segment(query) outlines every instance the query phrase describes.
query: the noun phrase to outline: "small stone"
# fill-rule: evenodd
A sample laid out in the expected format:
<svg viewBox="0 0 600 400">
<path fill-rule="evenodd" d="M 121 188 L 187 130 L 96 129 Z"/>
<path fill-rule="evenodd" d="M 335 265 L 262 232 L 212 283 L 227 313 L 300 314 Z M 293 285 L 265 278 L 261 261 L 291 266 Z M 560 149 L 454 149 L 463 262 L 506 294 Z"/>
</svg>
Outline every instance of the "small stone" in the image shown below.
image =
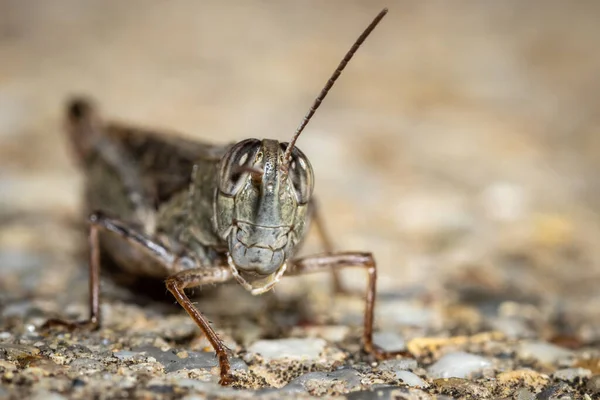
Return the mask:
<svg viewBox="0 0 600 400">
<path fill-rule="evenodd" d="M 467 379 L 464 379 L 452 377 L 452 378 L 435 379 L 433 383 L 440 391 L 443 394 L 449 394 L 458 398 L 470 398 L 481 399 L 490 397 L 490 393 L 487 388 Z"/>
<path fill-rule="evenodd" d="M 575 381 L 579 378 L 584 378 L 589 377 L 593 374 L 590 370 L 583 368 L 568 368 L 564 369 L 558 370 L 553 374 L 553 378 L 569 382 Z"/>
<path fill-rule="evenodd" d="M 104 370 L 105 369 L 104 365 L 100 361 L 88 358 L 79 358 L 72 361 L 69 365 L 70 368 L 80 373 L 85 374 L 89 374 Z"/>
<path fill-rule="evenodd" d="M 538 390 L 547 385 L 549 378 L 548 376 L 529 369 L 522 369 L 518 370 L 508 371 L 498 374 L 496 378 L 499 383 L 507 385 L 513 385 L 526 386 L 533 389 Z"/>
<path fill-rule="evenodd" d="M 317 338 L 286 338 L 288 339 L 268 340 L 260 340 L 254 343 L 248 348 L 248 352 L 258 354 L 266 361 L 286 359 L 301 360 L 310 360 L 317 359 L 324 349 L 326 344 L 325 340 Z"/>
<path fill-rule="evenodd" d="M 524 358 L 533 358 L 542 363 L 547 364 L 554 364 L 561 360 L 571 357 L 574 352 L 546 342 L 537 341 L 535 342 L 530 342 L 521 344 L 518 350 L 519 355 Z"/>
<path fill-rule="evenodd" d="M 586 385 L 586 390 L 592 394 L 599 394 L 600 392 L 600 375 L 593 375 L 588 381 Z"/>
<path fill-rule="evenodd" d="M 396 379 L 400 380 L 407 385 L 413 387 L 418 387 L 423 388 L 429 386 L 426 382 L 417 375 L 409 371 L 404 370 L 400 370 L 395 373 Z"/>
<path fill-rule="evenodd" d="M 401 399 L 428 400 L 432 398 L 424 394 L 415 394 L 413 397 L 410 390 L 405 387 L 391 387 L 388 386 L 384 387 L 372 388 L 368 390 L 356 391 L 346 394 L 346 400 L 394 400 Z M 439 396 L 435 399 L 440 400 L 446 396 Z"/>
<path fill-rule="evenodd" d="M 410 340 L 407 344 L 407 348 L 410 353 L 416 356 L 437 352 L 440 348 L 448 346 L 464 346 L 470 339 L 466 336 L 455 336 L 453 337 L 417 337 Z"/>
<path fill-rule="evenodd" d="M 161 349 L 151 346 L 135 348 L 137 354 L 145 356 L 149 360 L 150 358 L 163 365 L 166 373 L 170 373 L 184 369 L 210 369 L 217 366 L 218 362 L 214 352 L 198 352 L 186 351 L 187 357 L 181 359 L 178 355 L 182 351 L 172 350 L 162 351 Z M 231 358 L 230 362 L 232 370 L 241 369 L 247 369 L 247 365 L 239 358 Z"/>
<path fill-rule="evenodd" d="M 549 386 L 536 395 L 535 400 L 558 400 L 557 396 L 564 393 L 565 389 L 568 387 L 566 383 L 561 383 L 561 384 Z"/>
<path fill-rule="evenodd" d="M 122 351 L 115 352 L 113 355 L 120 360 L 125 361 L 131 361 L 135 359 L 136 357 L 140 355 L 140 353 L 138 352 L 129 351 L 125 350 L 120 350 Z"/>
<path fill-rule="evenodd" d="M 0 354 L 4 353 L 8 358 L 16 360 L 24 358 L 38 355 L 41 351 L 39 349 L 33 346 L 18 344 L 0 343 Z"/>
<path fill-rule="evenodd" d="M 210 393 L 211 396 L 215 398 L 249 398 L 249 392 L 247 391 L 221 386 L 216 382 L 207 382 L 194 379 L 187 379 L 184 378 L 176 380 L 177 387 L 189 388 L 202 393 Z M 200 398 L 207 399 L 206 394 Z"/>
<path fill-rule="evenodd" d="M 330 372 L 313 372 L 307 373 L 296 378 L 287 384 L 284 389 L 287 393 L 291 392 L 295 393 L 304 392 L 308 390 L 312 392 L 317 391 L 321 391 L 325 388 L 330 387 L 337 383 L 341 385 L 346 392 L 361 386 L 361 376 L 356 370 L 349 368 L 343 368 Z"/>
<path fill-rule="evenodd" d="M 387 371 L 410 370 L 417 369 L 418 365 L 416 360 L 411 358 L 403 358 L 399 359 L 392 359 L 383 361 L 379 363 L 378 367 L 380 370 Z"/>
<path fill-rule="evenodd" d="M 515 393 L 515 399 L 518 400 L 535 400 L 535 394 L 527 389 L 525 388 L 519 388 Z"/>
<path fill-rule="evenodd" d="M 187 351 L 181 351 L 176 354 L 178 357 L 183 359 L 188 358 L 189 355 Z"/>
<path fill-rule="evenodd" d="M 465 378 L 482 370 L 483 369 L 492 365 L 491 361 L 484 357 L 463 352 L 456 352 L 447 354 L 439 359 L 439 360 L 428 368 L 428 373 L 434 378 Z"/>
<path fill-rule="evenodd" d="M 0 358 L 0 371 L 16 371 L 17 369 L 16 363 L 14 363 L 9 361 L 1 360 Z"/>
<path fill-rule="evenodd" d="M 406 346 L 405 340 L 398 334 L 394 332 L 377 332 L 373 334 L 373 340 L 375 344 L 381 348 L 386 351 L 396 351 L 405 350 Z"/>
</svg>

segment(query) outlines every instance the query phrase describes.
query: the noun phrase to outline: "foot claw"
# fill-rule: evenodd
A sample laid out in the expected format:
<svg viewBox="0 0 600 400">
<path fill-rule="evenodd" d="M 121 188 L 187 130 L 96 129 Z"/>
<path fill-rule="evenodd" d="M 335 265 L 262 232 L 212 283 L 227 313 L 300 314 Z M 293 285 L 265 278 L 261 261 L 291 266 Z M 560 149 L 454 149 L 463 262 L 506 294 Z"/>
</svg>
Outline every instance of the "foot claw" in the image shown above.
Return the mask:
<svg viewBox="0 0 600 400">
<path fill-rule="evenodd" d="M 219 379 L 219 384 L 222 386 L 227 386 L 231 385 L 234 381 L 234 378 L 232 374 L 230 373 L 224 373 L 226 374 L 221 374 L 220 381 Z"/>
</svg>

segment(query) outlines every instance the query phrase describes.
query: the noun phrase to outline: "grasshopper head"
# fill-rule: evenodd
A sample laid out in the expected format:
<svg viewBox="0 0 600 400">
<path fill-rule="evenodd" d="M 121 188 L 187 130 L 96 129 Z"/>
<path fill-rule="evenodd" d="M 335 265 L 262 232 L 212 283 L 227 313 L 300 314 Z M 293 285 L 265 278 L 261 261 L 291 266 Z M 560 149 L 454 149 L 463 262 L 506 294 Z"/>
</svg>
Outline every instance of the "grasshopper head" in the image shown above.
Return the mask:
<svg viewBox="0 0 600 400">
<path fill-rule="evenodd" d="M 298 149 L 294 148 L 288 163 L 284 163 L 284 155 L 288 144 L 272 140 L 247 139 L 236 144 L 228 150 L 221 160 L 219 170 L 217 197 L 215 204 L 215 220 L 219 236 L 228 243 L 228 261 L 234 275 L 240 283 L 254 294 L 259 294 L 270 290 L 279 279 L 286 269 L 286 261 L 293 256 L 295 248 L 306 232 L 309 200 L 312 194 L 314 178 L 312 168 L 306 156 Z"/>
<path fill-rule="evenodd" d="M 314 177 L 312 168 L 306 157 L 294 144 L 355 52 L 387 13 L 387 9 L 383 9 L 359 37 L 340 63 L 321 91 L 298 127 L 289 143 L 280 143 L 274 140 L 247 139 L 236 144 L 223 156 L 220 165 L 217 199 L 215 203 L 215 221 L 218 235 L 229 244 L 228 261 L 234 275 L 243 286 L 255 295 L 270 290 L 285 271 L 287 259 L 293 256 L 295 247 L 302 239 L 306 231 L 309 200 L 312 194 Z"/>
</svg>

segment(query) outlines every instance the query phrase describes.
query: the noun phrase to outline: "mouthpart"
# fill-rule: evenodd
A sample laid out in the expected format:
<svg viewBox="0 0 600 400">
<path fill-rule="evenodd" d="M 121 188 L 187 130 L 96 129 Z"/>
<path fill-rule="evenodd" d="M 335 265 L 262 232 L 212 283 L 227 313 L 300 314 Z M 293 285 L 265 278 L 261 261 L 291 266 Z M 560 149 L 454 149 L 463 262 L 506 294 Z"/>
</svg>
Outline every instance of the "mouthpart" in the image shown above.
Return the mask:
<svg viewBox="0 0 600 400">
<path fill-rule="evenodd" d="M 227 253 L 227 258 L 228 264 L 235 279 L 247 290 L 253 295 L 260 295 L 272 289 L 280 280 L 287 268 L 287 262 L 283 262 L 281 266 L 275 271 L 277 272 L 267 275 L 263 275 L 253 272 L 240 272 L 235 264 L 231 254 Z"/>
</svg>

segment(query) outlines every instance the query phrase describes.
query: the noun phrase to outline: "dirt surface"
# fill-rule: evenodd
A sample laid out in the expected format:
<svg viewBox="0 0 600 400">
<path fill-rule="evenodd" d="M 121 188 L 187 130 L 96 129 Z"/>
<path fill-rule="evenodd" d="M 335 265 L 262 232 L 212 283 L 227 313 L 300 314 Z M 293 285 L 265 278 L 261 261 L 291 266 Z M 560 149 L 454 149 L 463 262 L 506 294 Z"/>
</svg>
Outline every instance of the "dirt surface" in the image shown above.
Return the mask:
<svg viewBox="0 0 600 400">
<path fill-rule="evenodd" d="M 301 398 L 320 396 L 359 399 L 567 399 L 600 399 L 600 271 L 599 230 L 600 104 L 599 4 L 594 2 L 486 2 L 232 1 L 0 1 L 0 398 Z M 416 358 L 378 362 L 359 350 L 363 303 L 360 296 L 333 296 L 327 275 L 284 279 L 273 293 L 254 298 L 237 285 L 201 292 L 196 302 L 231 348 L 236 379 L 232 388 L 220 388 L 214 354 L 195 326 L 159 285 L 131 290 L 102 278 L 102 328 L 96 332 L 45 332 L 39 328 L 49 317 L 82 318 L 87 315 L 87 277 L 80 197 L 82 179 L 69 153 L 61 122 L 66 99 L 76 92 L 94 96 L 105 116 L 211 141 L 228 142 L 254 136 L 288 140 L 316 94 L 354 39 L 383 5 L 391 11 L 353 61 L 298 142 L 316 171 L 316 192 L 338 249 L 373 251 L 379 264 L 379 296 L 376 319 L 378 343 L 391 349 L 407 348 Z M 364 272 L 348 271 L 343 278 L 355 290 L 364 290 Z M 310 239 L 302 253 L 320 251 L 317 240 Z"/>
</svg>

